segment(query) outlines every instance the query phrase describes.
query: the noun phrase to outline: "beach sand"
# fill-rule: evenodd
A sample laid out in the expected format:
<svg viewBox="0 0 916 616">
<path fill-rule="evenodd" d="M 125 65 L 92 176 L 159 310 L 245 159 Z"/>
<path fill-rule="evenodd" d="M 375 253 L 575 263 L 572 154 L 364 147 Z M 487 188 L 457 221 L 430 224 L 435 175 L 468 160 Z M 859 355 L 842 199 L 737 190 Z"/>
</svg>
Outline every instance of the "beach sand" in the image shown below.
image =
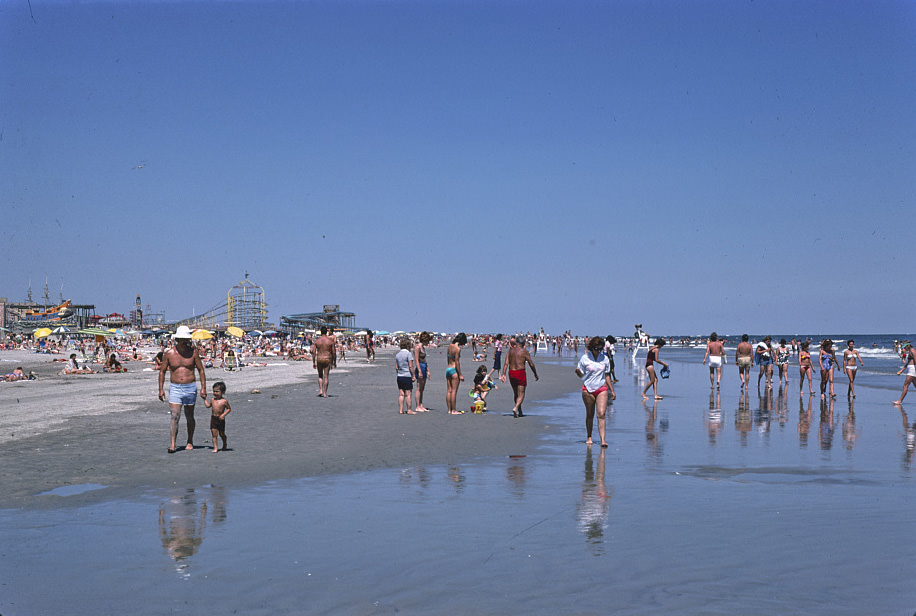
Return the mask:
<svg viewBox="0 0 916 616">
<path fill-rule="evenodd" d="M 216 482 L 230 488 L 279 479 L 343 473 L 416 464 L 447 464 L 487 456 L 527 455 L 551 426 L 540 418 L 513 419 L 511 386 L 502 384 L 489 398 L 489 414 L 450 416 L 445 413 L 444 348 L 429 350 L 431 377 L 424 398 L 430 414 L 399 415 L 392 348 L 379 351 L 374 364 L 353 353 L 332 372 L 328 399 L 317 397 L 317 376 L 310 363 L 267 359 L 268 365 L 231 372 L 207 369 L 208 390 L 217 379 L 226 382 L 232 411 L 226 420 L 230 451 L 212 453 L 209 411 L 200 401 L 195 412 L 197 423 L 193 452 L 181 448 L 186 441 L 185 417 L 180 422 L 177 453 L 168 455 L 169 423 L 168 404 L 157 399 L 157 373 L 142 362 L 127 362 L 128 373 L 59 376 L 63 365 L 51 356 L 19 351 L 0 352 L 3 368 L 21 366 L 40 375 L 37 381 L 0 384 L 0 464 L 5 469 L 0 484 L 0 508 L 59 506 L 63 499 L 46 493 L 65 486 L 100 485 L 107 489 L 66 496 L 66 505 L 78 505 L 127 495 L 150 488 L 203 486 Z M 534 403 L 571 390 L 578 381 L 569 370 L 540 365 L 541 381 L 529 384 L 527 402 Z M 464 381 L 459 391 L 459 407 L 470 406 L 467 391 L 478 363 L 463 358 Z"/>
</svg>

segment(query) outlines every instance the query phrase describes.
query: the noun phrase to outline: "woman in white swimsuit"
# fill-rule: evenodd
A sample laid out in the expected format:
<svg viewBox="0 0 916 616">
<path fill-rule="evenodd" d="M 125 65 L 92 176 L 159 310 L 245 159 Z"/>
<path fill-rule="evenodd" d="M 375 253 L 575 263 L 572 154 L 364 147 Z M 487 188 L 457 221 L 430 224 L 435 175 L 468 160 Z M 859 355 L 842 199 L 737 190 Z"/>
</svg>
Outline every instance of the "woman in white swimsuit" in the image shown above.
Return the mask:
<svg viewBox="0 0 916 616">
<path fill-rule="evenodd" d="M 844 368 L 849 382 L 847 392 L 847 398 L 855 398 L 855 392 L 854 383 L 857 367 L 857 359 L 859 364 L 864 366 L 860 356 L 859 351 L 855 349 L 853 340 L 847 340 L 847 348 L 843 354 Z"/>
<path fill-rule="evenodd" d="M 897 372 L 898 376 L 906 370 L 906 375 L 902 393 L 899 399 L 892 403 L 896 405 L 902 405 L 903 400 L 907 394 L 910 384 L 916 385 L 916 351 L 908 341 L 904 345 L 905 356 L 905 365 Z"/>
</svg>

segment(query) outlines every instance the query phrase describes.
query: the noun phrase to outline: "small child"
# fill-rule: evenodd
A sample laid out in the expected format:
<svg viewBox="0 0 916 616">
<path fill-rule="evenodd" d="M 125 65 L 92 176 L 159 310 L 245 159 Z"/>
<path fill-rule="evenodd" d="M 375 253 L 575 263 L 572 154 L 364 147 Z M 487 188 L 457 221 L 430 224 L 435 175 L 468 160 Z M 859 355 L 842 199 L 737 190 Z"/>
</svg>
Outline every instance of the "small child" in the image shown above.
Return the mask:
<svg viewBox="0 0 916 616">
<path fill-rule="evenodd" d="M 481 407 L 479 411 L 475 408 L 475 412 L 486 411 L 486 398 L 490 390 L 497 388 L 495 384 L 491 379 L 492 374 L 497 371 L 494 369 L 488 373 L 485 365 L 480 365 L 477 370 L 474 379 L 474 386 L 471 395 L 475 400 L 480 400 L 483 405 L 475 405 Z"/>
<path fill-rule="evenodd" d="M 223 397 L 226 391 L 226 386 L 222 381 L 218 381 L 213 386 L 213 397 L 205 399 L 205 405 L 212 410 L 210 425 L 212 436 L 213 448 L 212 452 L 215 453 L 219 451 L 218 446 L 218 437 L 222 437 L 223 447 L 223 451 L 228 451 L 227 438 L 225 431 L 225 418 L 231 410 L 228 400 Z"/>
</svg>

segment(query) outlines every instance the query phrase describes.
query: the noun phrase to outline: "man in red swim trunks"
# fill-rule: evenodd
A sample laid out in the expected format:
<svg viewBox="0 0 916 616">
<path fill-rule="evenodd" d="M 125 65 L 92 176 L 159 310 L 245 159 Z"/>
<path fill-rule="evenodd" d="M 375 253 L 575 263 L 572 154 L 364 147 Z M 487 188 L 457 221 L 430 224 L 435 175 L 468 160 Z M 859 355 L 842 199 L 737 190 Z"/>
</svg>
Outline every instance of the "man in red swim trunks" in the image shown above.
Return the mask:
<svg viewBox="0 0 916 616">
<path fill-rule="evenodd" d="M 515 400 L 513 411 L 513 417 L 523 417 L 522 406 L 527 384 L 526 363 L 531 366 L 535 379 L 539 380 L 535 366 L 525 344 L 525 339 L 524 335 L 510 337 L 510 346 L 507 359 L 503 367 L 500 377 L 501 382 L 506 382 L 506 374 L 508 370 L 509 381 L 513 389 Z"/>
</svg>

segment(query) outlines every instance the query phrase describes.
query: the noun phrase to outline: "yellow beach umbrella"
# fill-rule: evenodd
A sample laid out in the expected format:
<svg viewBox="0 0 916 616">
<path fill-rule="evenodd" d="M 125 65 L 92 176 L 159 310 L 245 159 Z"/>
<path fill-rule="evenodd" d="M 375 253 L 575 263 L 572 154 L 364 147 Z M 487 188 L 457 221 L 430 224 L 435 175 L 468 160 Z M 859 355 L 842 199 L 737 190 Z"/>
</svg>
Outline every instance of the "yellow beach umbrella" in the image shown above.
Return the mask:
<svg viewBox="0 0 916 616">
<path fill-rule="evenodd" d="M 197 329 L 192 332 L 192 339 L 197 340 L 207 340 L 213 338 L 213 333 L 208 330 L 202 329 Z"/>
<path fill-rule="evenodd" d="M 52 334 L 52 329 L 45 327 L 34 330 L 33 335 L 37 338 L 43 338 L 48 336 Z"/>
<path fill-rule="evenodd" d="M 226 333 L 231 336 L 238 338 L 244 337 L 244 332 L 241 328 L 234 326 L 230 326 L 226 328 Z"/>
</svg>

